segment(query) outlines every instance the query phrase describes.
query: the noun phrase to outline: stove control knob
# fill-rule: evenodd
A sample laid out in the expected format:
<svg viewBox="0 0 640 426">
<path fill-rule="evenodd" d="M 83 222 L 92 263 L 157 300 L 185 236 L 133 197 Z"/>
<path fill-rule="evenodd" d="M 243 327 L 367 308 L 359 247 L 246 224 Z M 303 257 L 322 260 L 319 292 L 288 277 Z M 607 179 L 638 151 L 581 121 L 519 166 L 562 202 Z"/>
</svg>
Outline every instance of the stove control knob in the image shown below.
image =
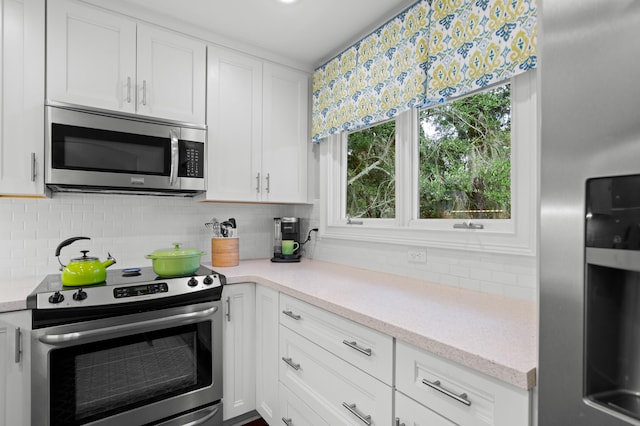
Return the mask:
<svg viewBox="0 0 640 426">
<path fill-rule="evenodd" d="M 57 290 L 54 294 L 49 297 L 48 301 L 53 304 L 57 304 L 62 302 L 63 300 L 64 302 L 64 296 L 58 291 Z"/>
<path fill-rule="evenodd" d="M 204 278 L 203 283 L 206 285 L 211 285 L 213 283 L 213 279 L 208 275 Z"/>
<path fill-rule="evenodd" d="M 187 282 L 188 286 L 193 287 L 194 287 L 198 285 L 198 280 L 194 277 L 193 277 Z"/>
<path fill-rule="evenodd" d="M 86 292 L 82 289 L 80 289 L 75 293 L 73 295 L 73 299 L 77 301 L 81 301 L 86 299 L 88 296 Z"/>
</svg>

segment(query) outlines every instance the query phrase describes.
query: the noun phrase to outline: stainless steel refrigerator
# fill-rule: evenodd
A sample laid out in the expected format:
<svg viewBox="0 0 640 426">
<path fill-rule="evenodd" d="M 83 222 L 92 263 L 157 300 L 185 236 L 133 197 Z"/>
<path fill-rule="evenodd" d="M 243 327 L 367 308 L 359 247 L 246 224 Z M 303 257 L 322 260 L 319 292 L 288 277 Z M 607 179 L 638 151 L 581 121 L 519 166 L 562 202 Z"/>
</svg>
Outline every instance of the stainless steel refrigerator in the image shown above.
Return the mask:
<svg viewBox="0 0 640 426">
<path fill-rule="evenodd" d="M 539 0 L 540 44 L 539 82 L 540 94 L 541 162 L 539 272 L 539 332 L 538 425 L 640 425 L 640 0 Z"/>
</svg>

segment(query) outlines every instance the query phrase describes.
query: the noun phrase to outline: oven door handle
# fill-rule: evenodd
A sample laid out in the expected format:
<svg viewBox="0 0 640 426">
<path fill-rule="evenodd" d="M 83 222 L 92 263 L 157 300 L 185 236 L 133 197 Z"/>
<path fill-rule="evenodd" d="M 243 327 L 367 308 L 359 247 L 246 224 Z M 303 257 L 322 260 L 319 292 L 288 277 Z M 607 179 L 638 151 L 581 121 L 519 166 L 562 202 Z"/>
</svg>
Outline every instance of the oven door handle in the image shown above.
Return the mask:
<svg viewBox="0 0 640 426">
<path fill-rule="evenodd" d="M 189 324 L 194 322 L 202 318 L 210 316 L 218 310 L 217 305 L 204 310 L 195 312 L 174 315 L 170 317 L 160 318 L 121 325 L 77 332 L 58 334 L 46 334 L 38 337 L 38 340 L 43 343 L 53 345 L 62 345 L 71 342 L 77 342 L 106 335 L 121 334 L 136 330 L 141 328 L 154 327 L 169 324 L 173 326 Z"/>
</svg>

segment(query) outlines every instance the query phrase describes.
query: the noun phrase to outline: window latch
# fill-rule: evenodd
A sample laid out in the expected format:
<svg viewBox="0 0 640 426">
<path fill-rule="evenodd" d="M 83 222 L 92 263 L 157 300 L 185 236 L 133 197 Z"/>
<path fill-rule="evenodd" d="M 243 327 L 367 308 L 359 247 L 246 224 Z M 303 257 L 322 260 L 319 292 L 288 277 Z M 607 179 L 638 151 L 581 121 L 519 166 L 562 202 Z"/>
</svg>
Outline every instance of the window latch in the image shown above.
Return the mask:
<svg viewBox="0 0 640 426">
<path fill-rule="evenodd" d="M 349 225 L 363 225 L 363 221 L 361 220 L 357 220 L 355 221 L 353 220 L 348 216 L 346 217 L 347 221 L 346 223 Z"/>
<path fill-rule="evenodd" d="M 454 223 L 453 228 L 458 229 L 484 229 L 484 225 L 470 222 L 461 222 L 463 223 L 455 224 Z"/>
</svg>

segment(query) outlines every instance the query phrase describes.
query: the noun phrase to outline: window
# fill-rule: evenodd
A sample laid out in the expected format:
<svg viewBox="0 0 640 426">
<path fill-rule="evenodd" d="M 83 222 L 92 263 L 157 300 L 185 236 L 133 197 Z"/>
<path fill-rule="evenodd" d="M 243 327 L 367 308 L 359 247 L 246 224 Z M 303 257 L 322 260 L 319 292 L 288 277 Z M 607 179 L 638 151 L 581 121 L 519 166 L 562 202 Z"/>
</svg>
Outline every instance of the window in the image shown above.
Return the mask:
<svg viewBox="0 0 640 426">
<path fill-rule="evenodd" d="M 535 250 L 538 157 L 537 134 L 536 71 L 531 71 L 515 77 L 505 84 L 429 109 L 404 111 L 393 120 L 377 124 L 359 131 L 332 136 L 320 146 L 320 192 L 324 209 L 320 215 L 323 237 L 458 249 L 481 250 L 514 254 L 532 254 Z"/>
<path fill-rule="evenodd" d="M 347 135 L 347 149 L 346 216 L 353 218 L 395 218 L 396 205 L 395 182 L 395 121 L 387 121 Z"/>
<path fill-rule="evenodd" d="M 418 219 L 438 218 L 471 219 L 509 219 L 511 211 L 510 205 L 511 195 L 511 95 L 509 83 L 444 104 L 419 111 L 419 174 L 418 178 L 419 192 L 419 206 Z"/>
</svg>

